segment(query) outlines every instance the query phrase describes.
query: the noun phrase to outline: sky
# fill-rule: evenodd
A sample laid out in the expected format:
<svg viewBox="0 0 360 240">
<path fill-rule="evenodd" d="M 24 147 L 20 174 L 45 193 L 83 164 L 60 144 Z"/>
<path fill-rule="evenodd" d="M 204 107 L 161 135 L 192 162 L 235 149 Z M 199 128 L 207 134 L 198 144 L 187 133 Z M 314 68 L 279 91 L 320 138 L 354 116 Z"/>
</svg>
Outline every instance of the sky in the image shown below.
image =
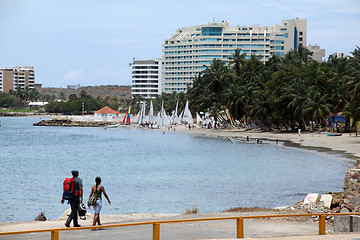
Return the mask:
<svg viewBox="0 0 360 240">
<path fill-rule="evenodd" d="M 232 26 L 251 26 L 257 24 L 264 26 L 280 25 L 282 20 L 298 18 L 307 20 L 307 45 L 318 45 L 326 50 L 326 58 L 330 54 L 340 51 L 348 54 L 360 45 L 360 0 L 275 0 L 254 0 L 250 1 L 236 0 L 215 0 L 150 1 L 140 0 L 134 1 L 112 0 L 0 0 L 0 68 L 19 66 L 33 66 L 35 71 L 35 82 L 47 87 L 61 87 L 65 88 L 69 85 L 93 86 L 108 85 L 131 85 L 131 69 L 129 65 L 133 60 L 158 58 L 162 56 L 162 44 L 175 33 L 176 29 L 206 24 L 213 21 L 227 21 Z"/>
</svg>

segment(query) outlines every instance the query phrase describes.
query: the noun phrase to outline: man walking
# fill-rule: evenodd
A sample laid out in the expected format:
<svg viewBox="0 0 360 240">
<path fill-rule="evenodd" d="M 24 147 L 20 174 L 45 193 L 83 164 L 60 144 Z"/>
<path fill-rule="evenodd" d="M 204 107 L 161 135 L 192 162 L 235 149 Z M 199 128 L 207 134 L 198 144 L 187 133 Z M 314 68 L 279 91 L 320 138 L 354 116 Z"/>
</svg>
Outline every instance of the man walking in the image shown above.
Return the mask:
<svg viewBox="0 0 360 240">
<path fill-rule="evenodd" d="M 73 199 L 69 200 L 69 201 L 71 208 L 71 213 L 68 218 L 65 224 L 66 227 L 70 227 L 70 224 L 73 219 L 73 221 L 74 227 L 78 227 L 82 226 L 78 224 L 78 217 L 77 217 L 79 205 L 83 200 L 83 188 L 82 179 L 79 178 L 79 172 L 76 170 L 74 170 L 70 173 L 72 173 L 74 180 L 74 189 L 75 195 Z M 61 202 L 63 205 L 64 201 L 64 198 L 62 198 Z"/>
</svg>

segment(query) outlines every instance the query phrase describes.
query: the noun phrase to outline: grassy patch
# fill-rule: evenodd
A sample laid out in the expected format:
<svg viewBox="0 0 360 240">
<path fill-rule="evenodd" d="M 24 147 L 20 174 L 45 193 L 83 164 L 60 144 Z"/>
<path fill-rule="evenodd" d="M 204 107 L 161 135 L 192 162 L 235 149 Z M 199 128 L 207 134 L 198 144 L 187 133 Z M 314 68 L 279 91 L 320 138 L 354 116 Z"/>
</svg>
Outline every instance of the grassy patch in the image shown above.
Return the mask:
<svg viewBox="0 0 360 240">
<path fill-rule="evenodd" d="M 186 209 L 185 213 L 183 214 L 187 215 L 192 214 L 196 214 L 200 211 L 199 210 L 197 206 L 194 206 L 190 209 Z"/>
<path fill-rule="evenodd" d="M 45 212 L 42 212 L 33 220 L 38 221 L 46 221 L 47 219 L 45 215 Z"/>
<path fill-rule="evenodd" d="M 255 207 L 244 208 L 242 207 L 235 207 L 237 208 L 233 208 L 223 211 L 224 212 L 259 212 L 274 211 L 274 209 L 267 208 Z"/>
</svg>

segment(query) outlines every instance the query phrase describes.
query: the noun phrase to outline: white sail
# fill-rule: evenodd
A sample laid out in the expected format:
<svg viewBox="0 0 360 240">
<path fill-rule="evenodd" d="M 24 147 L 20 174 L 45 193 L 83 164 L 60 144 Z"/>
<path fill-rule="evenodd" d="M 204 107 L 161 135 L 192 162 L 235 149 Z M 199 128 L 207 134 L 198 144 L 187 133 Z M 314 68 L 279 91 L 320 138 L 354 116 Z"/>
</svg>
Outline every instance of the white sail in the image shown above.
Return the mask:
<svg viewBox="0 0 360 240">
<path fill-rule="evenodd" d="M 203 121 L 201 117 L 197 111 L 196 114 L 197 124 L 201 124 L 199 123 Z"/>
<path fill-rule="evenodd" d="M 149 124 L 153 124 L 155 120 L 154 117 L 154 115 L 153 108 L 152 99 L 150 103 L 150 108 L 148 114 L 148 122 Z"/>
<path fill-rule="evenodd" d="M 186 122 L 190 124 L 193 124 L 194 123 L 193 120 L 190 110 L 188 106 L 189 105 L 188 102 L 189 101 L 187 101 L 185 106 L 183 115 L 182 120 L 182 121 Z"/>
<path fill-rule="evenodd" d="M 141 107 L 139 118 L 137 122 L 137 124 L 142 125 L 146 124 L 145 123 L 145 113 L 146 101 L 144 100 L 142 104 L 142 109 Z"/>
<path fill-rule="evenodd" d="M 159 127 L 164 127 L 168 125 L 167 116 L 165 110 L 163 106 L 164 105 L 162 101 L 162 106 L 160 111 L 159 114 L 160 112 L 159 116 L 159 120 L 158 118 L 159 122 L 158 123 Z"/>
<path fill-rule="evenodd" d="M 178 124 L 179 124 L 179 119 L 177 111 L 178 113 L 178 102 L 177 100 L 176 108 L 173 112 L 171 118 L 171 124 L 175 125 Z"/>
<path fill-rule="evenodd" d="M 184 111 L 184 109 L 179 116 L 178 119 L 178 124 L 181 124 L 182 122 Z"/>
<path fill-rule="evenodd" d="M 163 120 L 163 126 L 165 127 L 169 127 L 171 124 L 171 120 L 170 116 L 165 114 Z"/>
<path fill-rule="evenodd" d="M 138 122 L 140 115 L 141 109 L 137 114 L 136 118 L 135 119 L 135 123 L 139 123 Z"/>
<path fill-rule="evenodd" d="M 160 128 L 161 122 L 160 112 L 158 112 L 156 120 L 156 123 Z"/>
<path fill-rule="evenodd" d="M 207 124 L 206 125 L 210 123 L 210 116 L 209 112 L 205 112 L 204 119 L 203 120 L 203 124 Z"/>
</svg>

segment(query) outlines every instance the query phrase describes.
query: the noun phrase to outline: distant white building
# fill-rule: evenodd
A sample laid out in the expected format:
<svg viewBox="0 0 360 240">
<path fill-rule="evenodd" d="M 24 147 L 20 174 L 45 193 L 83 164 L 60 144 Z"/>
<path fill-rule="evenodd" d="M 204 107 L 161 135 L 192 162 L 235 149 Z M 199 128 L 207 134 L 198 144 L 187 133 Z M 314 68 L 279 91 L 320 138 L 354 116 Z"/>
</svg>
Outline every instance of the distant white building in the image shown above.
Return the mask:
<svg viewBox="0 0 360 240">
<path fill-rule="evenodd" d="M 344 52 L 339 52 L 341 51 L 337 52 L 333 54 L 331 54 L 339 58 L 345 58 L 346 56 Z"/>
<path fill-rule="evenodd" d="M 325 57 L 325 49 L 320 49 L 320 46 L 316 45 L 314 46 L 310 44 L 310 45 L 306 47 L 312 54 L 311 58 L 316 61 L 321 62 L 322 62 L 324 57 Z"/>
<path fill-rule="evenodd" d="M 132 88 L 131 86 L 132 95 L 138 95 L 145 98 L 154 98 L 162 93 L 162 62 L 163 62 L 161 58 L 157 59 L 145 60 L 134 60 L 131 65 L 132 69 Z"/>
<path fill-rule="evenodd" d="M 119 112 L 112 109 L 107 106 L 106 106 L 101 109 L 95 112 L 94 115 L 95 117 L 102 118 L 104 120 L 113 119 L 117 117 L 119 117 Z"/>
<path fill-rule="evenodd" d="M 48 104 L 48 102 L 31 102 L 27 105 L 30 107 L 39 107 L 44 106 Z"/>
</svg>

